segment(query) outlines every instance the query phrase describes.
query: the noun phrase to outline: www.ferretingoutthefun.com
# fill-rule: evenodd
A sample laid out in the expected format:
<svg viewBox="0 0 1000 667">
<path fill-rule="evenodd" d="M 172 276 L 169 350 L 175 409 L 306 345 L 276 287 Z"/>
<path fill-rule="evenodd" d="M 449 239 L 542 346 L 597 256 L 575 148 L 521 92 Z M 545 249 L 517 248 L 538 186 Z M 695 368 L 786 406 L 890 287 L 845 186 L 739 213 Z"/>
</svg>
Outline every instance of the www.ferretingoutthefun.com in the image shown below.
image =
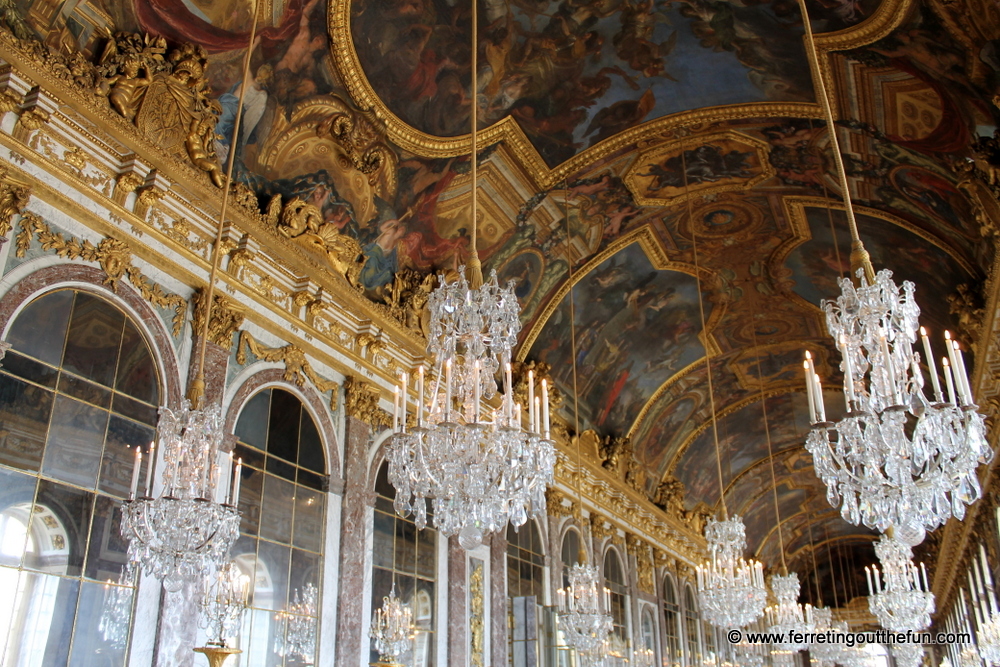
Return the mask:
<svg viewBox="0 0 1000 667">
<path fill-rule="evenodd" d="M 942 632 L 938 633 L 924 632 L 895 632 L 884 630 L 865 632 L 841 632 L 833 631 L 814 633 L 791 632 L 787 633 L 753 632 L 732 629 L 727 632 L 727 639 L 732 644 L 746 643 L 751 644 L 841 644 L 850 647 L 871 643 L 888 644 L 938 644 L 971 643 L 971 636 L 967 633 L 958 633 Z"/>
</svg>

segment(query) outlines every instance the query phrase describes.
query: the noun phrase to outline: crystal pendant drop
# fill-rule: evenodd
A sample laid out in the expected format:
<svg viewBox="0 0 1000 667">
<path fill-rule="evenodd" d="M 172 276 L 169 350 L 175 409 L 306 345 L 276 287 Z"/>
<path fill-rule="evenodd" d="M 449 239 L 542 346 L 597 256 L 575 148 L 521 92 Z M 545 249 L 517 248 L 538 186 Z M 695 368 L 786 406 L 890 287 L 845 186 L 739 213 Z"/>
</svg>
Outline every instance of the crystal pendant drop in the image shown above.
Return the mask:
<svg viewBox="0 0 1000 667">
<path fill-rule="evenodd" d="M 568 587 L 557 591 L 558 599 L 558 624 L 565 637 L 566 644 L 577 651 L 578 656 L 592 656 L 596 653 L 604 653 L 605 644 L 612 629 L 612 618 L 610 614 L 609 592 L 599 587 L 600 575 L 596 566 L 577 563 L 568 572 Z M 591 659 L 587 663 L 593 666 L 595 661 Z"/>
</svg>

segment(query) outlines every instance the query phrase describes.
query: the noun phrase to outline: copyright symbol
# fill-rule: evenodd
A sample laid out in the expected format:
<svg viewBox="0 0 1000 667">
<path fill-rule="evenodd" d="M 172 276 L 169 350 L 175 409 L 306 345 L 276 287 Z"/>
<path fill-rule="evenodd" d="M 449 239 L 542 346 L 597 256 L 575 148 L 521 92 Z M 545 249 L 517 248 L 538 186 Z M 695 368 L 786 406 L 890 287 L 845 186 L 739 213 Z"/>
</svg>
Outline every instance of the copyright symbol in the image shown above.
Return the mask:
<svg viewBox="0 0 1000 667">
<path fill-rule="evenodd" d="M 728 641 L 732 644 L 738 644 L 742 639 L 742 634 L 740 630 L 736 629 L 733 629 L 727 632 Z"/>
</svg>

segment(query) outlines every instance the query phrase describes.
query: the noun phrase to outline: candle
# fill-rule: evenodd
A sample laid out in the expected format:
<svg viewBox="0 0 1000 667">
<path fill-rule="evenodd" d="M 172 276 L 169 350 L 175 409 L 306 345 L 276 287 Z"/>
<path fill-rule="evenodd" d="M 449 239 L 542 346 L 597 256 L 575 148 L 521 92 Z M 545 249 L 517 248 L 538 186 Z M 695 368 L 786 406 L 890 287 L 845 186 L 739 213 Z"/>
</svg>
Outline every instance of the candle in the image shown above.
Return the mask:
<svg viewBox="0 0 1000 667">
<path fill-rule="evenodd" d="M 930 591 L 926 570 L 924 563 L 921 563 L 920 566 L 923 583 L 924 591 Z"/>
<path fill-rule="evenodd" d="M 818 374 L 814 374 L 814 378 L 815 382 L 814 391 L 817 398 L 817 404 L 818 418 L 820 422 L 826 422 L 825 407 L 820 379 Z"/>
<path fill-rule="evenodd" d="M 972 404 L 972 395 L 970 386 L 964 361 L 964 357 L 960 346 L 957 341 L 953 341 L 953 346 L 955 351 L 956 359 L 957 374 L 961 379 L 962 392 L 964 400 L 963 402 L 967 405 Z"/>
<path fill-rule="evenodd" d="M 870 595 L 874 595 L 874 589 L 873 589 L 871 573 L 869 566 L 865 566 L 865 571 Z"/>
<path fill-rule="evenodd" d="M 452 400 L 452 361 L 449 357 L 445 364 L 446 370 L 446 376 L 445 380 L 446 386 L 446 400 L 444 408 L 444 420 L 449 423 L 450 419 L 450 415 Z"/>
<path fill-rule="evenodd" d="M 964 395 L 963 389 L 954 347 L 950 332 L 946 330 L 945 332 L 946 348 L 956 391 L 957 401 L 952 401 L 957 405 L 961 405 Z"/>
<path fill-rule="evenodd" d="M 542 388 L 542 398 L 543 420 L 544 438 L 549 440 L 550 436 L 549 403 L 547 379 L 543 379 L 541 384 Z"/>
<path fill-rule="evenodd" d="M 408 375 L 404 371 L 401 375 L 400 395 L 401 403 L 401 419 L 400 424 L 401 430 L 404 434 L 406 431 L 407 402 L 408 382 Z"/>
<path fill-rule="evenodd" d="M 926 360 L 928 367 L 935 396 L 935 400 L 940 403 L 944 402 L 933 356 L 928 336 L 924 327 L 920 327 L 920 332 L 924 349 Z"/>
<path fill-rule="evenodd" d="M 534 419 L 533 430 L 536 434 L 540 433 L 540 413 L 541 411 L 540 406 L 540 397 L 536 396 L 534 399 Z"/>
<path fill-rule="evenodd" d="M 474 388 L 474 394 L 473 398 L 474 406 L 474 421 L 478 423 L 480 414 L 480 398 L 481 394 L 480 379 L 480 361 L 476 360 L 474 364 L 474 372 L 473 376 Z"/>
<path fill-rule="evenodd" d="M 238 504 L 240 492 L 241 478 L 242 460 L 240 457 L 237 461 L 234 473 L 233 482 L 232 486 L 233 490 L 232 496 L 229 505 L 237 506 Z"/>
<path fill-rule="evenodd" d="M 520 428 L 522 418 L 521 415 L 521 405 L 519 402 L 515 404 L 515 424 Z"/>
<path fill-rule="evenodd" d="M 231 497 L 233 484 L 232 476 L 232 472 L 234 468 L 234 453 L 231 449 L 228 454 L 229 462 L 227 470 L 228 487 L 227 487 L 224 498 L 227 500 Z"/>
<path fill-rule="evenodd" d="M 945 377 L 948 394 L 949 402 L 953 404 L 957 405 L 955 394 L 955 388 L 952 376 L 950 364 L 947 357 L 942 357 L 942 366 Z"/>
<path fill-rule="evenodd" d="M 845 387 L 845 396 L 848 413 L 852 410 L 852 405 L 854 401 L 854 385 L 853 372 L 850 354 L 845 337 L 841 336 L 840 341 L 842 354 L 844 361 Z"/>
<path fill-rule="evenodd" d="M 529 430 L 535 431 L 535 421 L 536 417 L 535 415 L 534 378 L 533 370 L 528 370 L 528 380 L 527 378 L 529 421 Z"/>
<path fill-rule="evenodd" d="M 151 442 L 149 446 L 148 455 L 145 497 L 152 497 L 153 480 L 154 476 L 155 449 L 155 443 Z"/>
<path fill-rule="evenodd" d="M 811 423 L 817 423 L 818 421 L 815 408 L 815 400 L 813 394 L 810 366 L 808 358 L 803 362 L 803 364 L 808 401 L 810 420 Z M 810 352 L 806 352 L 807 358 Z"/>
<path fill-rule="evenodd" d="M 420 365 L 418 369 L 418 391 L 417 414 L 417 425 L 422 427 L 424 406 L 424 390 L 425 370 L 423 365 Z"/>
<path fill-rule="evenodd" d="M 130 486 L 129 500 L 134 500 L 135 498 L 138 486 L 139 474 L 141 467 L 141 461 L 142 457 L 141 450 L 137 445 L 135 453 L 133 468 Z"/>
<path fill-rule="evenodd" d="M 393 432 L 399 432 L 399 419 L 400 397 L 400 391 L 398 385 L 394 387 L 393 419 Z"/>
<path fill-rule="evenodd" d="M 505 386 L 504 390 L 505 394 L 504 399 L 504 403 L 505 413 L 508 421 L 513 421 L 513 404 L 512 381 L 512 370 L 511 363 L 507 362 L 505 365 Z"/>
<path fill-rule="evenodd" d="M 882 588 L 880 576 L 880 572 L 877 566 L 872 566 L 872 570 L 875 581 L 876 587 L 876 592 L 881 592 Z"/>
</svg>

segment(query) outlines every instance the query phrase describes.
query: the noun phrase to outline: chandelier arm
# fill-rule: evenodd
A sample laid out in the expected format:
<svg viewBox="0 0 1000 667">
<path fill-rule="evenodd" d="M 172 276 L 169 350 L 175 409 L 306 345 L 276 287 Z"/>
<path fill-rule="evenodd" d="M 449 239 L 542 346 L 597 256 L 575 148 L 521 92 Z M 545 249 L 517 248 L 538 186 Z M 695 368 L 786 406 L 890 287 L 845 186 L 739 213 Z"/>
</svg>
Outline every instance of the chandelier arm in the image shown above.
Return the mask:
<svg viewBox="0 0 1000 667">
<path fill-rule="evenodd" d="M 250 68 L 259 18 L 256 0 L 251 0 L 252 20 L 247 49 L 244 59 L 241 83 L 227 163 L 219 221 L 212 250 L 212 264 L 205 296 L 205 311 L 201 329 L 195 377 L 188 388 L 187 397 L 194 409 L 198 409 L 205 396 L 205 382 L 204 369 L 215 288 L 221 257 L 224 231 L 236 154 L 238 147 L 245 95 L 250 77 Z"/>
<path fill-rule="evenodd" d="M 814 80 L 816 93 L 824 112 L 830 138 L 832 150 L 845 206 L 845 210 L 852 241 L 851 254 L 852 274 L 859 269 L 863 269 L 865 276 L 869 283 L 874 282 L 875 273 L 869 255 L 860 239 L 855 213 L 851 199 L 849 185 L 843 160 L 833 112 L 818 58 L 818 54 L 805 0 L 797 0 L 800 7 L 805 36 L 806 49 Z"/>
</svg>

